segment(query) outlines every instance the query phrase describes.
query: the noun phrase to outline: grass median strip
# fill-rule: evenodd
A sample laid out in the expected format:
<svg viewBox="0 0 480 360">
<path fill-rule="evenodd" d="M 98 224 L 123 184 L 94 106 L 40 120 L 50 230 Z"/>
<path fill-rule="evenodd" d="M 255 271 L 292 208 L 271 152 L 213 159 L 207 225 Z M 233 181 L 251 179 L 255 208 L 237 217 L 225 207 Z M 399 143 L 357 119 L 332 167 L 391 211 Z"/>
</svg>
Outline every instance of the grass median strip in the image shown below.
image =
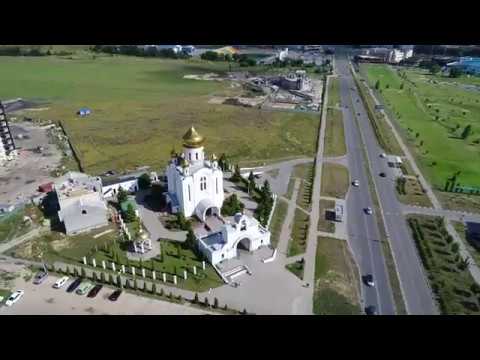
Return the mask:
<svg viewBox="0 0 480 360">
<path fill-rule="evenodd" d="M 407 220 L 421 259 L 442 314 L 447 315 L 461 315 L 480 314 L 480 286 L 476 284 L 468 269 L 468 263 L 463 259 L 459 253 L 459 246 L 448 233 L 445 227 L 443 218 L 439 217 L 419 215 L 409 216 Z"/>
<path fill-rule="evenodd" d="M 427 207 L 431 207 L 433 206 L 426 193 L 417 178 L 405 177 L 400 177 L 396 179 L 396 191 L 398 199 L 404 204 L 420 206 Z"/>
<path fill-rule="evenodd" d="M 325 143 L 324 156 L 331 157 L 337 157 L 346 155 L 347 150 L 346 149 L 344 130 L 343 120 L 343 116 L 341 110 L 329 108 L 327 109 L 326 122 L 325 139 Z"/>
<path fill-rule="evenodd" d="M 306 251 L 307 243 L 307 239 L 309 223 L 309 216 L 302 211 L 297 208 L 295 212 L 292 231 L 290 240 L 289 240 L 287 256 L 293 256 L 304 253 Z"/>
<path fill-rule="evenodd" d="M 278 244 L 282 226 L 285 220 L 288 208 L 288 204 L 284 201 L 278 198 L 275 208 L 271 223 L 270 229 L 271 233 L 271 242 L 272 246 L 276 248 Z"/>
<path fill-rule="evenodd" d="M 359 288 L 360 280 L 356 269 L 356 265 L 351 254 L 346 241 L 325 237 L 318 237 L 315 264 L 314 306 L 313 310 L 314 314 L 321 315 L 349 315 L 360 314 L 360 307 Z"/>
</svg>

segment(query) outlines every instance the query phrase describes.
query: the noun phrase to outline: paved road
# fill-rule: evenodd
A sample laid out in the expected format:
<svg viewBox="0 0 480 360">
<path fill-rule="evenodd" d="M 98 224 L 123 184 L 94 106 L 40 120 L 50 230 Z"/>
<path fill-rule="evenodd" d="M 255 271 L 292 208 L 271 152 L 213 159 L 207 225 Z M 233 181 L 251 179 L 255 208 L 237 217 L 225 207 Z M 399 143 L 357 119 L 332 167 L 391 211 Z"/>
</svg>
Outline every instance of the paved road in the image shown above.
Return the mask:
<svg viewBox="0 0 480 360">
<path fill-rule="evenodd" d="M 358 117 L 361 132 L 366 143 L 365 144 L 379 197 L 380 205 L 383 211 L 386 228 L 400 280 L 403 295 L 405 299 L 408 314 L 438 314 L 434 299 L 413 241 L 408 230 L 406 221 L 398 216 L 401 211 L 401 205 L 395 195 L 394 183 L 378 176 L 380 172 L 387 171 L 388 164 L 378 156 L 383 151 L 378 144 L 362 101 L 357 102 L 358 96 L 353 78 L 350 72 L 349 64 L 345 58 L 337 58 L 338 69 L 348 89 L 349 95 L 352 99 L 353 111 Z"/>
<path fill-rule="evenodd" d="M 372 195 L 369 190 L 367 169 L 368 165 L 364 152 L 360 133 L 350 107 L 350 85 L 347 78 L 343 76 L 342 62 L 338 61 L 340 75 L 340 99 L 343 106 L 343 115 L 345 131 L 345 137 L 348 153 L 347 157 L 350 176 L 352 180 L 359 180 L 361 185 L 357 188 L 351 187 L 346 199 L 347 205 L 348 220 L 347 224 L 348 240 L 362 275 L 373 274 L 376 284 L 375 288 L 367 287 L 362 281 L 362 296 L 365 306 L 375 305 L 380 314 L 395 315 L 395 307 L 382 247 L 379 231 L 375 216 L 365 214 L 363 209 L 367 207 L 373 207 Z"/>
</svg>

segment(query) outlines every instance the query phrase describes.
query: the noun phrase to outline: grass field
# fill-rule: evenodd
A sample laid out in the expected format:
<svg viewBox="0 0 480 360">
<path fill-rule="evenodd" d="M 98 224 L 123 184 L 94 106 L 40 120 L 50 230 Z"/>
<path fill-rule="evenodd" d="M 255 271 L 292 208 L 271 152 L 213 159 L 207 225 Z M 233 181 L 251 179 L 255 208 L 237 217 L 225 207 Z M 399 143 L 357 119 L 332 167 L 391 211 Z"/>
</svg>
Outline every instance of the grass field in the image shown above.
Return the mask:
<svg viewBox="0 0 480 360">
<path fill-rule="evenodd" d="M 335 77 L 336 78 L 331 78 L 329 81 L 328 104 L 329 107 L 333 107 L 338 106 L 336 105 L 340 103 L 340 83 L 339 79 Z"/>
<path fill-rule="evenodd" d="M 293 256 L 304 253 L 306 251 L 307 241 L 307 236 L 309 224 L 309 216 L 302 211 L 297 208 L 295 211 L 291 236 L 288 246 L 287 256 Z"/>
<path fill-rule="evenodd" d="M 325 162 L 323 165 L 322 174 L 321 192 L 321 196 L 326 196 L 344 199 L 348 190 L 349 186 L 349 173 L 347 168 L 341 165 L 332 163 Z"/>
<path fill-rule="evenodd" d="M 211 63 L 195 60 L 178 60 L 154 59 L 119 56 L 80 56 L 71 58 L 52 57 L 0 57 L 1 99 L 21 97 L 28 100 L 48 102 L 46 110 L 25 112 L 37 118 L 63 121 L 74 144 L 78 150 L 85 172 L 98 173 L 110 169 L 125 170 L 139 165 L 164 166 L 172 148 L 181 149 L 181 137 L 192 124 L 207 138 L 206 148 L 209 153 L 226 153 L 235 161 L 242 160 L 273 159 L 296 156 L 310 156 L 314 154 L 319 117 L 310 114 L 286 112 L 270 112 L 234 106 L 209 104 L 208 100 L 213 96 L 237 95 L 241 90 L 232 87 L 230 82 L 204 81 L 184 79 L 184 75 L 214 72 L 221 74 L 228 70 L 228 63 Z M 91 107 L 93 114 L 85 118 L 80 118 L 75 115 L 78 109 L 84 106 Z"/>
<path fill-rule="evenodd" d="M 390 111 L 395 117 L 402 130 L 403 135 L 406 139 L 425 175 L 436 188 L 443 189 L 447 178 L 452 176 L 456 171 L 461 171 L 458 181 L 463 185 L 480 186 L 480 170 L 479 164 L 480 144 L 480 93 L 467 90 L 448 81 L 444 77 L 431 75 L 421 69 L 396 70 L 389 66 L 381 65 L 362 65 L 362 69 L 367 75 L 370 85 L 374 85 L 378 79 L 380 83 L 381 95 Z M 472 125 L 472 134 L 464 141 L 460 136 L 467 125 Z"/>
<path fill-rule="evenodd" d="M 432 289 L 435 294 L 442 314 L 456 315 L 467 314 L 480 314 L 480 288 L 476 284 L 469 271 L 462 263 L 461 257 L 459 254 L 457 245 L 447 232 L 443 223 L 443 219 L 439 217 L 425 216 L 408 216 L 408 222 L 418 250 L 429 279 Z"/>
<path fill-rule="evenodd" d="M 270 225 L 271 237 L 271 245 L 275 248 L 277 247 L 281 231 L 281 229 L 285 219 L 288 207 L 288 204 L 284 201 L 278 198 L 277 201 Z"/>
<path fill-rule="evenodd" d="M 25 215 L 31 215 L 33 207 L 28 207 L 27 212 L 23 209 L 18 209 L 11 213 L 0 216 L 0 243 L 9 241 L 14 238 L 22 235 L 26 233 L 32 229 L 32 225 L 28 222 L 24 222 L 23 219 Z"/>
<path fill-rule="evenodd" d="M 428 197 L 422 187 L 419 181 L 415 178 L 397 178 L 397 182 L 396 189 L 397 196 L 402 203 L 410 205 L 414 205 L 428 207 L 433 207 Z"/>
<path fill-rule="evenodd" d="M 327 109 L 326 123 L 325 138 L 325 143 L 324 156 L 335 157 L 341 156 L 345 155 L 347 151 L 345 141 L 343 120 L 342 111 L 335 109 Z"/>
<path fill-rule="evenodd" d="M 326 210 L 330 210 L 335 208 L 335 201 L 331 200 L 327 200 L 321 199 L 319 203 L 319 212 L 318 231 L 333 233 L 335 232 L 335 222 L 326 219 Z"/>
<path fill-rule="evenodd" d="M 360 281 L 354 260 L 345 241 L 324 237 L 319 237 L 317 247 L 315 266 L 314 313 L 318 315 L 351 315 L 360 314 L 360 310 L 359 287 Z"/>
<path fill-rule="evenodd" d="M 300 261 L 296 261 L 295 263 L 289 264 L 285 266 L 286 268 L 300 279 L 303 280 L 304 270 L 304 262 Z"/>
<path fill-rule="evenodd" d="M 470 254 L 477 265 L 479 265 L 480 263 L 480 250 L 474 247 L 467 239 L 466 229 L 466 225 L 462 222 L 457 221 L 453 221 L 451 222 L 461 239 L 467 248 Z"/>
</svg>

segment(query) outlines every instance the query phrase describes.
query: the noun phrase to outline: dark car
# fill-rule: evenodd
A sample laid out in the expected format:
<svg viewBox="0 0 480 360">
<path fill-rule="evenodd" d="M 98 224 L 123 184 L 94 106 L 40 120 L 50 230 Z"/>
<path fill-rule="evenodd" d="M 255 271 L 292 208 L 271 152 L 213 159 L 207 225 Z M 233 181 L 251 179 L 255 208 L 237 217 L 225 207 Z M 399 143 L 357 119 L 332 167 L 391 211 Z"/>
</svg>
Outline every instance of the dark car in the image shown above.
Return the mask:
<svg viewBox="0 0 480 360">
<path fill-rule="evenodd" d="M 66 291 L 69 293 L 70 293 L 76 290 L 80 284 L 81 284 L 82 280 L 81 278 L 77 278 L 69 285 Z"/>
<path fill-rule="evenodd" d="M 41 284 L 48 276 L 48 273 L 42 270 L 36 274 L 34 278 L 33 283 L 39 285 L 37 284 Z"/>
<path fill-rule="evenodd" d="M 365 284 L 370 287 L 374 287 L 375 285 L 373 278 L 374 277 L 370 274 L 366 274 L 368 275 L 365 275 L 363 279 L 364 279 Z"/>
<path fill-rule="evenodd" d="M 87 295 L 87 297 L 92 298 L 96 297 L 99 292 L 103 287 L 102 285 L 98 284 L 91 290 Z"/>
<path fill-rule="evenodd" d="M 381 177 L 386 177 L 386 173 L 384 172 L 382 172 L 378 175 Z"/>
<path fill-rule="evenodd" d="M 122 293 L 122 291 L 121 290 L 117 290 L 115 291 L 107 298 L 111 301 L 117 301 L 120 296 Z"/>
<path fill-rule="evenodd" d="M 365 308 L 365 313 L 368 315 L 377 315 L 376 307 L 372 305 Z"/>
</svg>

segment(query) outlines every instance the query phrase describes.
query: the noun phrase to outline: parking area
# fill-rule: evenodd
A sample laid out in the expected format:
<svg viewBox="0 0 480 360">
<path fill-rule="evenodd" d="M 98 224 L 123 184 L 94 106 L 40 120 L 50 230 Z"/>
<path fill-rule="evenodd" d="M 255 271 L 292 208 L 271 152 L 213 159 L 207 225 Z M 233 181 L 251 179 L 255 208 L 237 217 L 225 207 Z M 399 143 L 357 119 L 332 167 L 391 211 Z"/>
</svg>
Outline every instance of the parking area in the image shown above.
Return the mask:
<svg viewBox="0 0 480 360">
<path fill-rule="evenodd" d="M 52 181 L 51 171 L 57 168 L 60 163 L 62 155 L 60 151 L 55 145 L 50 143 L 46 129 L 26 122 L 12 123 L 10 126 L 19 155 L 16 160 L 6 162 L 5 166 L 0 166 L 0 203 L 11 204 L 21 203 L 31 198 L 31 196 L 37 194 L 38 186 L 45 183 Z M 42 152 L 35 151 L 39 146 L 43 148 Z"/>
<path fill-rule="evenodd" d="M 95 298 L 89 298 L 72 293 L 67 293 L 66 289 L 74 279 L 69 280 L 65 286 L 61 289 L 54 289 L 53 285 L 58 279 L 58 277 L 50 276 L 40 285 L 34 285 L 31 280 L 27 281 L 20 277 L 15 280 L 15 290 L 24 290 L 26 294 L 16 303 L 12 307 L 0 306 L 0 315 L 205 315 L 210 313 L 199 309 L 184 305 L 180 305 L 158 300 L 134 295 L 124 292 L 116 302 L 108 301 L 108 297 L 114 290 L 104 286 Z"/>
</svg>

